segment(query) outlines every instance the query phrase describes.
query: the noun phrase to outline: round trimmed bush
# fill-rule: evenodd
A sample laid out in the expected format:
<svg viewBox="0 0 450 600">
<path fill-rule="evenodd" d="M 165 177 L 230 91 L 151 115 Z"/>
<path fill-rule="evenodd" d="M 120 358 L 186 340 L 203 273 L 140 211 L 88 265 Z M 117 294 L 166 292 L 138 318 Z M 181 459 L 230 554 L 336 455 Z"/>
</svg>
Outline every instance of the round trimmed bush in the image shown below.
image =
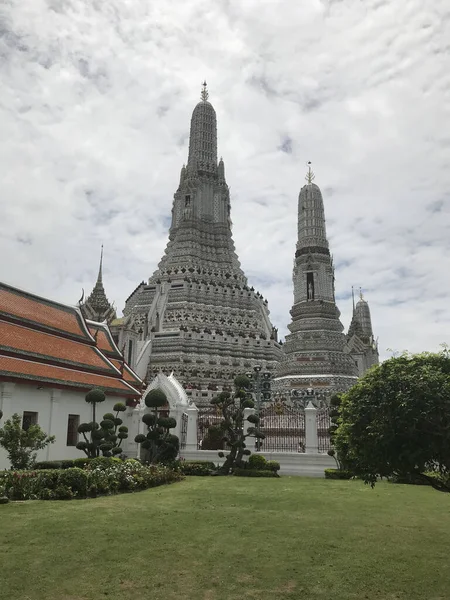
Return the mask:
<svg viewBox="0 0 450 600">
<path fill-rule="evenodd" d="M 142 419 L 143 423 L 150 427 L 151 426 L 155 424 L 156 420 L 156 416 L 150 413 L 147 413 L 143 415 Z"/>
<path fill-rule="evenodd" d="M 259 469 L 263 470 L 267 469 L 267 462 L 265 457 L 259 454 L 253 454 L 249 457 L 248 462 L 248 464 L 250 469 L 258 470 Z"/>
<path fill-rule="evenodd" d="M 94 404 L 99 403 L 105 401 L 106 397 L 104 391 L 98 388 L 94 388 L 87 393 L 85 397 L 85 401 L 89 403 Z"/>
<path fill-rule="evenodd" d="M 259 423 L 260 419 L 258 415 L 254 414 L 252 414 L 247 417 L 247 421 L 251 423 L 255 424 Z"/>
<path fill-rule="evenodd" d="M 167 402 L 167 398 L 165 394 L 162 390 L 157 389 L 153 389 L 146 395 L 145 399 L 145 403 L 147 407 L 154 408 L 158 408 L 164 406 Z"/>
<path fill-rule="evenodd" d="M 58 488 L 61 486 L 69 488 L 74 495 L 78 495 L 82 497 L 86 496 L 88 478 L 87 471 L 76 467 L 61 470 L 58 480 L 58 485 L 55 492 L 58 496 Z"/>
<path fill-rule="evenodd" d="M 245 375 L 238 375 L 234 380 L 234 384 L 237 389 L 242 388 L 246 390 L 250 387 L 251 383 L 250 378 Z"/>
<path fill-rule="evenodd" d="M 121 402 L 117 403 L 113 406 L 113 410 L 116 412 L 121 412 L 126 411 L 126 405 L 123 403 L 119 403 Z"/>
</svg>

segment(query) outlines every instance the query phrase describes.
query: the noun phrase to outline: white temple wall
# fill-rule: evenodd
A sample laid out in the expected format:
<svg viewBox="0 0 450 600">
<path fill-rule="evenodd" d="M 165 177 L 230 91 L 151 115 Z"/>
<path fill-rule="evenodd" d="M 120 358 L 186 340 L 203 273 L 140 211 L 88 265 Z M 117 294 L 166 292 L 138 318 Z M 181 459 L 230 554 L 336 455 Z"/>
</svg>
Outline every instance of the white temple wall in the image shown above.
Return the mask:
<svg viewBox="0 0 450 600">
<path fill-rule="evenodd" d="M 3 412 L 3 417 L 0 423 L 0 428 L 15 412 L 22 416 L 24 411 L 37 413 L 37 423 L 47 434 L 56 436 L 56 441 L 37 453 L 37 461 L 81 458 L 86 455 L 74 446 L 67 446 L 68 417 L 70 414 L 79 416 L 79 423 L 92 421 L 92 405 L 85 402 L 86 392 L 79 391 L 65 390 L 44 387 L 40 389 L 36 384 L 2 383 L 0 387 L 0 407 Z M 109 396 L 104 402 L 96 405 L 96 418 L 98 422 L 104 414 L 112 411 L 114 404 L 121 402 L 126 403 L 126 398 L 117 396 Z M 10 465 L 5 450 L 0 447 L 0 469 L 9 469 Z M 118 415 L 124 420 L 124 425 L 129 426 L 126 416 L 127 412 Z M 128 440 L 125 440 L 122 445 L 126 451 Z M 130 438 L 134 439 L 133 432 L 130 432 Z M 81 434 L 78 439 L 83 439 Z"/>
</svg>

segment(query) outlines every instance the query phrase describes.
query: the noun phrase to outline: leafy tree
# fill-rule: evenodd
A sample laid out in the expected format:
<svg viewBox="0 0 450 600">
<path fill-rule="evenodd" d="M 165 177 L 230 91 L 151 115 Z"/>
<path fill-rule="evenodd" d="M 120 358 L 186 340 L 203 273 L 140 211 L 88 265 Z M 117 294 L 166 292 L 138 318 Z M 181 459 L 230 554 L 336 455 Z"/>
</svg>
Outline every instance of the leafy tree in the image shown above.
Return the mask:
<svg viewBox="0 0 450 600">
<path fill-rule="evenodd" d="M 85 397 L 86 402 L 92 404 L 93 410 L 93 420 L 88 423 L 81 423 L 78 428 L 78 432 L 83 435 L 84 440 L 78 442 L 76 447 L 81 450 L 90 458 L 95 458 L 101 455 L 109 457 L 123 452 L 121 446 L 123 440 L 128 438 L 128 428 L 123 425 L 123 421 L 118 415 L 126 410 L 125 404 L 121 403 L 116 403 L 113 408 L 114 413 L 105 413 L 101 422 L 97 424 L 96 417 L 96 405 L 104 401 L 106 397 L 103 391 L 99 389 L 92 389 Z"/>
<path fill-rule="evenodd" d="M 170 433 L 170 430 L 175 428 L 177 423 L 174 418 L 161 415 L 161 408 L 167 404 L 167 398 L 164 392 L 158 389 L 153 389 L 145 396 L 145 404 L 152 411 L 143 415 L 142 420 L 147 427 L 147 434 L 138 434 L 135 438 L 135 442 L 141 444 L 141 448 L 146 449 L 146 462 L 152 463 L 165 462 L 169 462 L 173 460 L 177 457 L 179 450 L 179 440 L 177 436 Z"/>
<path fill-rule="evenodd" d="M 223 435 L 223 441 L 229 445 L 230 451 L 226 458 L 224 463 L 221 468 L 222 474 L 229 474 L 233 468 L 241 466 L 243 461 L 243 456 L 248 456 L 252 453 L 246 448 L 245 440 L 249 437 L 254 437 L 257 439 L 264 439 L 265 436 L 258 430 L 259 416 L 252 414 L 248 416 L 247 420 L 251 424 L 246 433 L 244 430 L 245 408 L 254 408 L 254 402 L 249 396 L 249 390 L 251 383 L 249 378 L 244 375 L 238 375 L 234 381 L 234 394 L 224 390 L 210 402 L 219 408 L 223 419 L 220 425 Z M 224 457 L 224 453 L 220 451 L 219 456 Z"/>
<path fill-rule="evenodd" d="M 342 401 L 342 394 L 334 394 L 330 399 L 330 404 L 329 413 L 331 424 L 329 429 L 330 441 L 332 448 L 328 451 L 328 455 L 334 458 L 338 469 L 343 470 L 347 469 L 347 451 L 341 444 L 341 449 L 339 455 L 336 453 L 335 446 L 335 440 L 338 427 L 340 408 Z"/>
<path fill-rule="evenodd" d="M 340 412 L 339 425 L 335 435 L 335 445 L 338 456 L 344 455 L 354 473 L 373 486 L 378 477 L 408 477 L 427 482 L 440 491 L 450 492 L 450 357 L 447 349 L 439 353 L 403 354 L 392 358 L 373 368 L 353 387 L 343 396 Z"/>
<path fill-rule="evenodd" d="M 32 468 L 36 460 L 37 452 L 55 441 L 55 436 L 49 436 L 43 431 L 39 425 L 32 425 L 25 431 L 22 427 L 22 419 L 20 415 L 15 412 L 10 419 L 6 420 L 3 426 L 0 430 L 0 445 L 6 450 L 12 469 L 19 470 Z M 0 418 L 3 416 L 0 410 Z"/>
</svg>

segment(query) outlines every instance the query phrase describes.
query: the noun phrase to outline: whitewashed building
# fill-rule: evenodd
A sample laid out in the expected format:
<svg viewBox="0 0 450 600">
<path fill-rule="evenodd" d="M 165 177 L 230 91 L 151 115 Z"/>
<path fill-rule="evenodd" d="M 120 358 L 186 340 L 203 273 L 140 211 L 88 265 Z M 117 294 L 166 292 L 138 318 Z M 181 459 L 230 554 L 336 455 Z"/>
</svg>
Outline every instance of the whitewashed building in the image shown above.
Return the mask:
<svg viewBox="0 0 450 600">
<path fill-rule="evenodd" d="M 79 308 L 58 303 L 0 283 L 0 409 L 4 412 L 0 426 L 16 412 L 21 416 L 24 429 L 37 422 L 47 434 L 56 436 L 56 441 L 38 453 L 38 460 L 56 460 L 82 457 L 83 453 L 75 448 L 79 438 L 77 430 L 79 423 L 92 421 L 92 406 L 85 402 L 85 395 L 91 388 L 102 388 L 106 395 L 106 401 L 97 406 L 97 418 L 110 411 L 115 403 L 123 402 L 130 408 L 120 416 L 128 427 L 131 423 L 134 407 L 140 402 L 142 382 L 125 362 L 122 354 L 117 347 L 106 324 L 85 320 Z M 9 468 L 6 452 L 0 447 L 0 469 Z M 125 453 L 135 433 L 130 430 L 130 438 L 123 443 Z"/>
</svg>

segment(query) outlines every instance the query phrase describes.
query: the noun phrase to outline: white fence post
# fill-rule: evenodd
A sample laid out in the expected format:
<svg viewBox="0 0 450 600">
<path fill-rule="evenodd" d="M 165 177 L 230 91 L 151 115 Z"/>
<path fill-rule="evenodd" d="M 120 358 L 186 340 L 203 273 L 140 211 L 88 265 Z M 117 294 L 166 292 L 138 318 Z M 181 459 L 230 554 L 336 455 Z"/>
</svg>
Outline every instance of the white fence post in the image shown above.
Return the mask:
<svg viewBox="0 0 450 600">
<path fill-rule="evenodd" d="M 191 403 L 185 412 L 187 413 L 188 417 L 187 429 L 186 442 L 186 451 L 197 451 L 197 438 L 198 416 L 198 409 L 194 403 Z"/>
<path fill-rule="evenodd" d="M 318 444 L 317 421 L 317 410 L 311 402 L 309 402 L 305 409 L 305 452 L 318 454 Z"/>
<path fill-rule="evenodd" d="M 250 415 L 255 414 L 255 408 L 244 408 L 244 433 L 247 434 L 248 429 L 256 426 L 247 420 Z M 245 441 L 246 449 L 250 450 L 252 453 L 255 452 L 255 437 L 247 437 Z"/>
</svg>

